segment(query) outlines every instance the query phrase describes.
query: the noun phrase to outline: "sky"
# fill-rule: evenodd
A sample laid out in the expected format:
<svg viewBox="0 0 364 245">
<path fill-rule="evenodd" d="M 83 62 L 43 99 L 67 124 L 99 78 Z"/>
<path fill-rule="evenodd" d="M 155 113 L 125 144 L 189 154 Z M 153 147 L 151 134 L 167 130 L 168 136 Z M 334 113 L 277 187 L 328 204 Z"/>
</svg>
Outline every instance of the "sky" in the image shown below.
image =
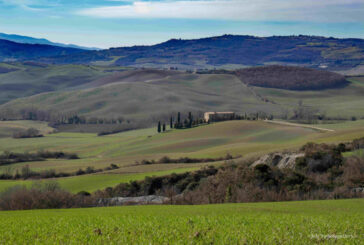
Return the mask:
<svg viewBox="0 0 364 245">
<path fill-rule="evenodd" d="M 104 48 L 137 45 L 148 45 L 162 42 L 172 38 L 190 39 L 228 34 L 253 35 L 258 36 L 287 35 L 312 35 L 341 37 L 364 38 L 364 0 L 140 0 L 136 1 L 132 0 L 0 0 L 0 32 L 48 39 L 55 42 L 70 43 L 84 46 Z"/>
</svg>

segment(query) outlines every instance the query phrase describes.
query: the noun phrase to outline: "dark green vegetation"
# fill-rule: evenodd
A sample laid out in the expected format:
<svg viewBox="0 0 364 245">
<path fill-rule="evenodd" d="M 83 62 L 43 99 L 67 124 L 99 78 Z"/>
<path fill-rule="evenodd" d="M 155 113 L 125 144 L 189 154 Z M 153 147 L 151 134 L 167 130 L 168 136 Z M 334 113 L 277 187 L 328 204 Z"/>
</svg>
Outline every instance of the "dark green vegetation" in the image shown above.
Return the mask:
<svg viewBox="0 0 364 245">
<path fill-rule="evenodd" d="M 331 69 L 349 69 L 363 64 L 364 52 L 364 41 L 361 39 L 341 39 L 312 36 L 283 36 L 263 37 L 243 36 L 226 35 L 215 37 L 192 40 L 181 40 L 173 39 L 163 43 L 151 46 L 138 46 L 122 48 L 113 48 L 108 50 L 98 51 L 92 51 L 87 53 L 68 55 L 52 58 L 44 58 L 43 62 L 53 62 L 65 64 L 74 63 L 91 64 L 97 62 L 126 66 L 151 67 L 170 67 L 191 68 L 234 67 L 262 65 L 275 63 L 301 65 L 307 65 L 313 67 L 327 66 Z"/>
<path fill-rule="evenodd" d="M 166 244 L 170 243 L 177 244 L 193 243 L 198 244 L 329 244 L 339 243 L 348 244 L 359 244 L 363 239 L 364 199 L 348 200 L 314 201 L 270 203 L 256 203 L 192 206 L 144 206 L 80 209 L 56 210 L 39 210 L 12 212 L 0 212 L 0 230 L 0 243 L 8 244 L 41 243 L 86 244 Z"/>
<path fill-rule="evenodd" d="M 6 40 L 0 39 L 0 61 L 6 61 L 29 60 L 36 60 L 42 57 L 46 57 L 62 55 L 67 55 L 79 53 L 83 51 L 82 49 L 70 48 L 38 44 L 26 44 L 14 42 Z"/>
<path fill-rule="evenodd" d="M 242 156 L 233 157 L 232 155 L 228 154 L 224 157 L 214 158 L 197 158 L 181 157 L 177 159 L 174 159 L 167 156 L 165 156 L 158 160 L 145 160 L 145 159 L 139 162 L 136 163 L 139 164 L 147 164 L 145 165 L 152 164 L 162 164 L 181 163 L 202 163 L 211 162 L 209 163 L 221 161 L 232 160 L 236 158 L 240 158 Z"/>
<path fill-rule="evenodd" d="M 76 154 L 72 154 L 61 152 L 56 152 L 40 151 L 36 153 L 20 153 L 4 152 L 4 153 L 0 155 L 0 166 L 4 165 L 8 165 L 16 163 L 25 162 L 40 161 L 44 161 L 47 159 L 78 159 L 78 157 Z"/>
<path fill-rule="evenodd" d="M 349 85 L 345 78 L 345 77 L 336 73 L 300 67 L 284 66 L 275 66 L 255 67 L 243 69 L 236 71 L 237 76 L 246 84 L 253 86 L 272 88 L 296 90 L 314 90 L 336 88 L 340 88 Z"/>
</svg>

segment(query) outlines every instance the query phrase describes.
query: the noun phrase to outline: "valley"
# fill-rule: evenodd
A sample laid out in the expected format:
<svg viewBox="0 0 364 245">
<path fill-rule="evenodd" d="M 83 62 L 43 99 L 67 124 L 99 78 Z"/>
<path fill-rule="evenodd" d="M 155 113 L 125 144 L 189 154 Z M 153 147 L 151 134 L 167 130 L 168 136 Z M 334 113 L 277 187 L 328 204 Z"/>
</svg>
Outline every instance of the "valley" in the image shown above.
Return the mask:
<svg viewBox="0 0 364 245">
<path fill-rule="evenodd" d="M 364 0 L 307 1 L 181 0 L 106 0 L 94 1 L 0 0 L 0 244 L 214 244 L 290 244 L 364 244 Z"/>
</svg>

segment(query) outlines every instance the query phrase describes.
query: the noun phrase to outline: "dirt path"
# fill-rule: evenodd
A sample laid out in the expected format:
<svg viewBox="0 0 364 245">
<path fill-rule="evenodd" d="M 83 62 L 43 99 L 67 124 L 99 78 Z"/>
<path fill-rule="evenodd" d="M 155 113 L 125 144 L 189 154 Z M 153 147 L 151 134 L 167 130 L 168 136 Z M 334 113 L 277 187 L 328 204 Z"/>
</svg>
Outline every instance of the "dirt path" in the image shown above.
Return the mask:
<svg viewBox="0 0 364 245">
<path fill-rule="evenodd" d="M 323 128 L 318 127 L 314 126 L 301 124 L 295 123 L 293 123 L 281 121 L 264 120 L 265 122 L 270 123 L 278 124 L 282 125 L 298 127 L 313 129 L 315 130 L 327 132 L 335 132 L 335 130 Z"/>
</svg>

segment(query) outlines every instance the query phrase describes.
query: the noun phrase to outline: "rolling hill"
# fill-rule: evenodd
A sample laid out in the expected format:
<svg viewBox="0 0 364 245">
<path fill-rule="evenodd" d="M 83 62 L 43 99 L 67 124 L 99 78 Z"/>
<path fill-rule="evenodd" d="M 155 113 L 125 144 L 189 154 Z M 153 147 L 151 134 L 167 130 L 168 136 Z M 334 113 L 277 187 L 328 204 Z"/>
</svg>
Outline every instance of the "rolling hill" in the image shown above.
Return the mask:
<svg viewBox="0 0 364 245">
<path fill-rule="evenodd" d="M 125 70 L 123 67 L 116 67 L 111 71 L 105 68 L 87 66 L 77 65 L 49 65 L 30 62 L 24 62 L 22 63 L 0 63 L 0 105 L 14 99 L 25 97 L 41 93 L 53 91 L 60 91 L 71 90 L 81 85 L 86 84 L 103 77 L 110 76 L 113 72 Z"/>
<path fill-rule="evenodd" d="M 68 48 L 48 45 L 38 44 L 27 44 L 14 42 L 6 40 L 0 39 L 0 61 L 6 61 L 29 60 L 36 60 L 42 57 L 46 57 L 63 55 L 67 55 L 84 52 L 85 50 L 73 48 Z"/>
<path fill-rule="evenodd" d="M 41 59 L 45 62 L 65 64 L 69 63 L 84 64 L 100 63 L 127 66 L 164 68 L 172 66 L 184 69 L 209 68 L 219 67 L 222 68 L 231 68 L 272 64 L 286 64 L 326 68 L 333 70 L 347 70 L 364 64 L 364 39 L 345 39 L 329 38 L 314 36 L 281 36 L 263 37 L 228 35 L 191 40 L 172 39 L 166 42 L 150 46 L 140 46 L 113 48 L 106 50 L 89 52 L 80 54 L 64 55 L 56 57 Z"/>
<path fill-rule="evenodd" d="M 140 129 L 107 136 L 100 137 L 95 134 L 83 133 L 53 133 L 40 138 L 20 139 L 0 138 L 0 154 L 7 151 L 22 153 L 26 152 L 47 151 L 59 151 L 77 154 L 81 158 L 72 160 L 60 159 L 50 159 L 46 161 L 30 162 L 21 162 L 11 165 L 10 171 L 15 172 L 28 164 L 32 170 L 37 171 L 49 170 L 53 169 L 57 172 L 72 172 L 89 167 L 104 168 L 112 163 L 117 165 L 121 168 L 113 170 L 94 174 L 90 174 L 56 179 L 62 187 L 76 193 L 83 190 L 93 191 L 133 180 L 142 179 L 146 176 L 157 176 L 194 170 L 207 165 L 219 165 L 225 161 L 198 163 L 141 164 L 142 160 L 158 160 L 165 156 L 173 158 L 185 157 L 196 158 L 211 158 L 222 157 L 229 153 L 235 157 L 240 155 L 245 159 L 253 158 L 270 152 L 296 149 L 308 142 L 315 142 L 336 143 L 349 141 L 353 139 L 363 137 L 364 133 L 363 129 L 364 121 L 360 120 L 354 122 L 347 122 L 335 124 L 323 125 L 321 127 L 333 129 L 335 131 L 319 131 L 311 128 L 270 123 L 262 121 L 235 121 L 221 122 L 185 130 L 173 130 L 158 134 L 156 128 Z M 16 185 L 31 185 L 33 180 L 0 180 L 0 192 L 8 187 Z M 5 122 L 4 127 L 13 128 L 21 126 L 39 127 L 45 129 L 46 125 L 42 123 L 36 126 L 34 122 Z M 9 170 L 9 166 L 0 166 L 0 174 Z"/>
<path fill-rule="evenodd" d="M 192 73 L 173 70 L 138 69 L 127 69 L 120 67 L 112 67 L 80 65 L 46 65 L 42 67 L 20 64 L 15 65 L 4 64 L 0 66 L 9 71 L 0 75 L 0 99 L 3 103 L 0 107 L 0 116 L 6 118 L 19 119 L 24 111 L 39 110 L 51 113 L 61 113 L 65 116 L 75 114 L 89 118 L 93 117 L 106 118 L 117 118 L 122 117 L 135 123 L 140 127 L 149 126 L 161 120 L 167 121 L 171 115 L 181 111 L 184 115 L 190 111 L 197 115 L 207 111 L 234 111 L 238 113 L 248 113 L 264 112 L 276 116 L 291 115 L 300 102 L 307 108 L 311 108 L 321 115 L 334 118 L 360 118 L 364 116 L 363 102 L 364 86 L 362 77 L 351 77 L 344 79 L 341 75 L 303 68 L 273 66 L 257 68 L 250 68 L 246 71 L 240 69 L 236 76 L 234 72 L 228 72 L 224 74 L 206 74 Z M 258 83 L 251 83 L 252 78 L 257 79 Z"/>
</svg>

